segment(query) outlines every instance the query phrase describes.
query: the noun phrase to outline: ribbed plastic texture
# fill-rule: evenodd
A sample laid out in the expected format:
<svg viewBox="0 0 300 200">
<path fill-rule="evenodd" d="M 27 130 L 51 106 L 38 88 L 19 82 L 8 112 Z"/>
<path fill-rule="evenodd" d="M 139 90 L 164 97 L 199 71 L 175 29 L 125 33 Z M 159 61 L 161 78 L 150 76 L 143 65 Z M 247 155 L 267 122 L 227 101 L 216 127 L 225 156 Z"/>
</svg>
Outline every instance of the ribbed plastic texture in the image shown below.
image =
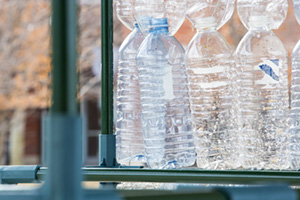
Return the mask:
<svg viewBox="0 0 300 200">
<path fill-rule="evenodd" d="M 193 165 L 195 161 L 195 156 L 192 131 L 192 125 L 189 104 L 189 99 L 186 72 L 184 61 L 184 50 L 180 43 L 169 33 L 167 19 L 163 18 L 161 19 L 152 19 L 151 23 L 152 29 L 140 48 L 137 55 L 137 62 L 139 74 L 141 102 L 142 108 L 142 118 L 144 137 L 145 151 L 148 162 L 149 168 L 179 168 Z"/>
<path fill-rule="evenodd" d="M 300 41 L 299 41 L 293 50 L 292 55 L 292 70 L 291 77 L 292 75 L 291 82 L 291 103 L 290 124 L 291 128 L 289 133 L 291 137 L 291 148 L 292 164 L 292 168 L 298 170 L 300 167 Z M 300 23 L 300 0 L 294 0 L 294 9 L 295 15 L 299 23 Z"/>
<path fill-rule="evenodd" d="M 134 14 L 135 0 L 117 0 L 116 3 L 116 8 L 117 16 L 122 23 L 128 28 L 131 30 L 135 29 L 134 28 L 134 23 L 135 19 Z"/>
<path fill-rule="evenodd" d="M 231 17 L 233 6 L 227 12 L 226 7 L 226 2 L 222 1 L 204 2 L 193 2 L 189 1 L 190 10 L 188 10 L 189 17 L 198 31 L 188 46 L 185 59 L 189 81 L 190 98 L 196 148 L 197 158 L 197 167 L 204 169 L 231 169 L 240 167 L 238 156 L 239 151 L 238 146 L 238 136 L 236 118 L 236 107 L 235 67 L 232 47 L 221 34 L 217 31 L 217 27 L 219 27 L 227 21 Z M 221 11 L 217 15 L 215 11 Z M 227 1 L 228 4 L 233 2 Z"/>
<path fill-rule="evenodd" d="M 136 62 L 136 57 L 137 51 L 145 37 L 140 30 L 137 25 L 136 26 L 132 33 L 125 39 L 120 48 L 119 53 L 118 75 L 117 82 L 116 110 L 117 119 L 116 124 L 116 149 L 117 159 L 120 164 L 127 165 L 143 165 L 146 163 L 146 159 L 144 155 L 144 147 L 142 127 L 141 116 L 140 91 L 139 87 L 138 72 Z"/>
<path fill-rule="evenodd" d="M 271 30 L 272 27 L 279 27 L 286 16 L 286 1 L 252 1 L 238 0 L 238 12 L 242 21 L 250 30 L 243 38 L 238 46 L 235 54 L 237 66 L 237 81 L 239 92 L 238 96 L 239 102 L 239 112 L 238 116 L 239 122 L 239 133 L 241 144 L 241 154 L 240 159 L 244 168 L 249 169 L 286 169 L 290 167 L 288 155 L 289 151 L 288 146 L 289 145 L 287 117 L 289 105 L 288 70 L 288 54 L 283 44 L 277 36 Z"/>
</svg>

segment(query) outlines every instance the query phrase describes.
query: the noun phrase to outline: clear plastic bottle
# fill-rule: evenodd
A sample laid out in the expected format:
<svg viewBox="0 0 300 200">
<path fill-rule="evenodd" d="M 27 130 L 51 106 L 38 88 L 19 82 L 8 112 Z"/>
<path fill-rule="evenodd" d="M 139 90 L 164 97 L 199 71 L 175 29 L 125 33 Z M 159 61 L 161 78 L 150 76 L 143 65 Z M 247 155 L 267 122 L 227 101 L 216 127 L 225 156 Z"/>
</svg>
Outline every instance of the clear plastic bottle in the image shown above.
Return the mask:
<svg viewBox="0 0 300 200">
<path fill-rule="evenodd" d="M 178 30 L 184 21 L 185 19 L 186 0 L 135 0 L 135 15 L 138 22 L 143 33 L 144 32 L 148 32 L 152 28 L 149 24 L 151 18 L 155 18 L 157 19 L 162 18 L 166 18 L 168 19 L 169 27 L 169 32 L 174 35 Z"/>
<path fill-rule="evenodd" d="M 140 91 L 139 86 L 137 65 L 136 64 L 136 57 L 137 51 L 145 37 L 136 23 L 135 28 L 129 36 L 123 42 L 119 50 L 119 62 L 118 69 L 116 105 L 116 149 L 117 159 L 120 164 L 127 165 L 143 165 L 146 163 L 146 159 L 144 155 L 144 147 L 142 127 L 141 116 Z"/>
<path fill-rule="evenodd" d="M 292 62 L 291 85 L 291 110 L 290 114 L 291 122 L 290 126 L 291 146 L 291 160 L 292 168 L 298 170 L 300 167 L 300 40 L 299 40 L 292 52 Z M 300 24 L 300 0 L 294 0 L 294 11 L 299 24 Z"/>
<path fill-rule="evenodd" d="M 202 18 L 194 24 L 198 31 L 188 46 L 185 59 L 187 68 L 187 72 L 189 80 L 190 98 L 193 123 L 194 128 L 195 142 L 197 157 L 197 167 L 205 169 L 230 169 L 239 167 L 238 156 L 238 138 L 236 118 L 235 88 L 234 84 L 235 74 L 235 67 L 232 47 L 226 40 L 217 30 L 217 25 L 215 17 L 211 16 L 212 17 Z"/>
<path fill-rule="evenodd" d="M 128 29 L 133 30 L 135 25 L 134 26 L 135 22 L 134 12 L 135 4 L 135 0 L 117 0 L 116 3 L 116 11 L 118 19 L 125 25 Z"/>
<path fill-rule="evenodd" d="M 262 11 L 260 6 L 267 8 L 271 6 L 283 7 L 274 3 L 278 1 L 266 1 L 271 5 L 265 5 L 265 1 L 257 1 L 254 5 L 251 0 L 241 6 L 240 3 L 245 0 L 238 0 L 238 12 L 244 24 L 250 29 L 241 41 L 236 50 L 235 54 L 237 66 L 237 77 L 239 105 L 239 130 L 242 147 L 240 156 L 243 167 L 249 169 L 285 169 L 289 167 L 288 156 L 288 150 L 287 117 L 289 105 L 288 66 L 288 54 L 283 44 L 280 40 L 273 32 L 271 28 L 279 25 L 263 10 Z M 282 17 L 281 23 L 286 18 Z"/>
<path fill-rule="evenodd" d="M 141 46 L 137 54 L 137 62 L 139 74 L 140 90 L 142 110 L 142 118 L 145 148 L 148 166 L 152 168 L 172 168 L 185 167 L 193 165 L 195 161 L 195 154 L 193 141 L 191 117 L 190 114 L 188 90 L 186 72 L 184 61 L 184 50 L 180 43 L 168 32 L 168 23 L 165 17 L 160 19 L 152 19 L 150 23 L 152 27 L 149 34 Z"/>
</svg>

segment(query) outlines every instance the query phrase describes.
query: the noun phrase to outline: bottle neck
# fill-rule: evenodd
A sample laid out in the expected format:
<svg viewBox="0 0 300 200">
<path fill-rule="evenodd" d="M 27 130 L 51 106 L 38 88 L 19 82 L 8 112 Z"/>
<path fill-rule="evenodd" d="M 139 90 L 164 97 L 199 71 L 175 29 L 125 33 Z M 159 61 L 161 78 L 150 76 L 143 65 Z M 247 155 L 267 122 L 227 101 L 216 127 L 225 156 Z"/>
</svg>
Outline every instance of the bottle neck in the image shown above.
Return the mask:
<svg viewBox="0 0 300 200">
<path fill-rule="evenodd" d="M 249 20 L 250 29 L 252 30 L 265 31 L 271 30 L 271 25 L 270 18 L 267 16 L 251 16 Z"/>
<path fill-rule="evenodd" d="M 169 28 L 168 27 L 160 26 L 152 26 L 150 30 L 150 33 L 169 33 Z"/>
<path fill-rule="evenodd" d="M 201 33 L 208 32 L 216 32 L 217 31 L 216 27 L 208 28 L 202 28 L 200 29 L 196 27 L 197 28 L 197 32 Z"/>
<path fill-rule="evenodd" d="M 200 18 L 196 20 L 196 24 L 195 27 L 199 32 L 208 31 L 212 31 L 217 30 L 217 24 L 215 18 L 216 17 L 208 17 L 204 18 Z"/>
<path fill-rule="evenodd" d="M 169 34 L 167 33 L 169 33 L 169 25 L 166 18 L 162 18 L 158 19 L 152 19 L 150 23 L 151 29 L 150 28 L 150 33 Z"/>
<path fill-rule="evenodd" d="M 271 31 L 273 30 L 269 27 L 252 27 L 251 26 L 250 31 L 260 31 L 258 32 L 265 31 Z"/>
</svg>

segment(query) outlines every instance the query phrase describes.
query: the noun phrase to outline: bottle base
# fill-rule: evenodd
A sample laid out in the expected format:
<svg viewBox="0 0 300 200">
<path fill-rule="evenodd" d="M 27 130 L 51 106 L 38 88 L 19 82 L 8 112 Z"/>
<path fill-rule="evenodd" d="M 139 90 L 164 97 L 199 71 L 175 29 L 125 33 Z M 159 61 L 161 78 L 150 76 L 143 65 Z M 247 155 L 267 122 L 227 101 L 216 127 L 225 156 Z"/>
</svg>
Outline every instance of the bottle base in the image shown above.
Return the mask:
<svg viewBox="0 0 300 200">
<path fill-rule="evenodd" d="M 164 161 L 164 160 L 160 162 L 148 162 L 148 164 L 149 168 L 154 169 L 177 169 L 190 167 L 194 165 L 195 163 L 195 158 L 190 158 L 192 159 L 186 159 L 185 162 L 175 161 L 177 160 L 168 161 Z"/>
<path fill-rule="evenodd" d="M 118 163 L 124 166 L 141 166 L 145 167 L 147 166 L 146 162 L 147 163 L 146 157 L 143 155 L 135 155 L 135 156 L 128 158 L 122 159 L 118 159 Z"/>
</svg>

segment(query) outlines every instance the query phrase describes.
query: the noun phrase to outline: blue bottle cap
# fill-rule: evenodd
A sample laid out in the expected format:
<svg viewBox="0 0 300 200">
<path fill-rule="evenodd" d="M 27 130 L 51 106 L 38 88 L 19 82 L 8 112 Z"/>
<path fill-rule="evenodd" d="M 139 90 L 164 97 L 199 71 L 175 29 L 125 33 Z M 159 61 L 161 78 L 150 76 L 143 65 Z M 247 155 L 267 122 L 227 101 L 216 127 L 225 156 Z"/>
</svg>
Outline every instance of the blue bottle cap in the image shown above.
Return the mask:
<svg viewBox="0 0 300 200">
<path fill-rule="evenodd" d="M 167 18 L 152 18 L 150 21 L 150 25 L 151 27 L 150 32 L 168 32 L 168 28 L 169 26 Z"/>
<path fill-rule="evenodd" d="M 150 24 L 155 26 L 156 25 L 168 25 L 168 21 L 167 18 L 152 18 L 150 23 L 152 23 Z"/>
</svg>

